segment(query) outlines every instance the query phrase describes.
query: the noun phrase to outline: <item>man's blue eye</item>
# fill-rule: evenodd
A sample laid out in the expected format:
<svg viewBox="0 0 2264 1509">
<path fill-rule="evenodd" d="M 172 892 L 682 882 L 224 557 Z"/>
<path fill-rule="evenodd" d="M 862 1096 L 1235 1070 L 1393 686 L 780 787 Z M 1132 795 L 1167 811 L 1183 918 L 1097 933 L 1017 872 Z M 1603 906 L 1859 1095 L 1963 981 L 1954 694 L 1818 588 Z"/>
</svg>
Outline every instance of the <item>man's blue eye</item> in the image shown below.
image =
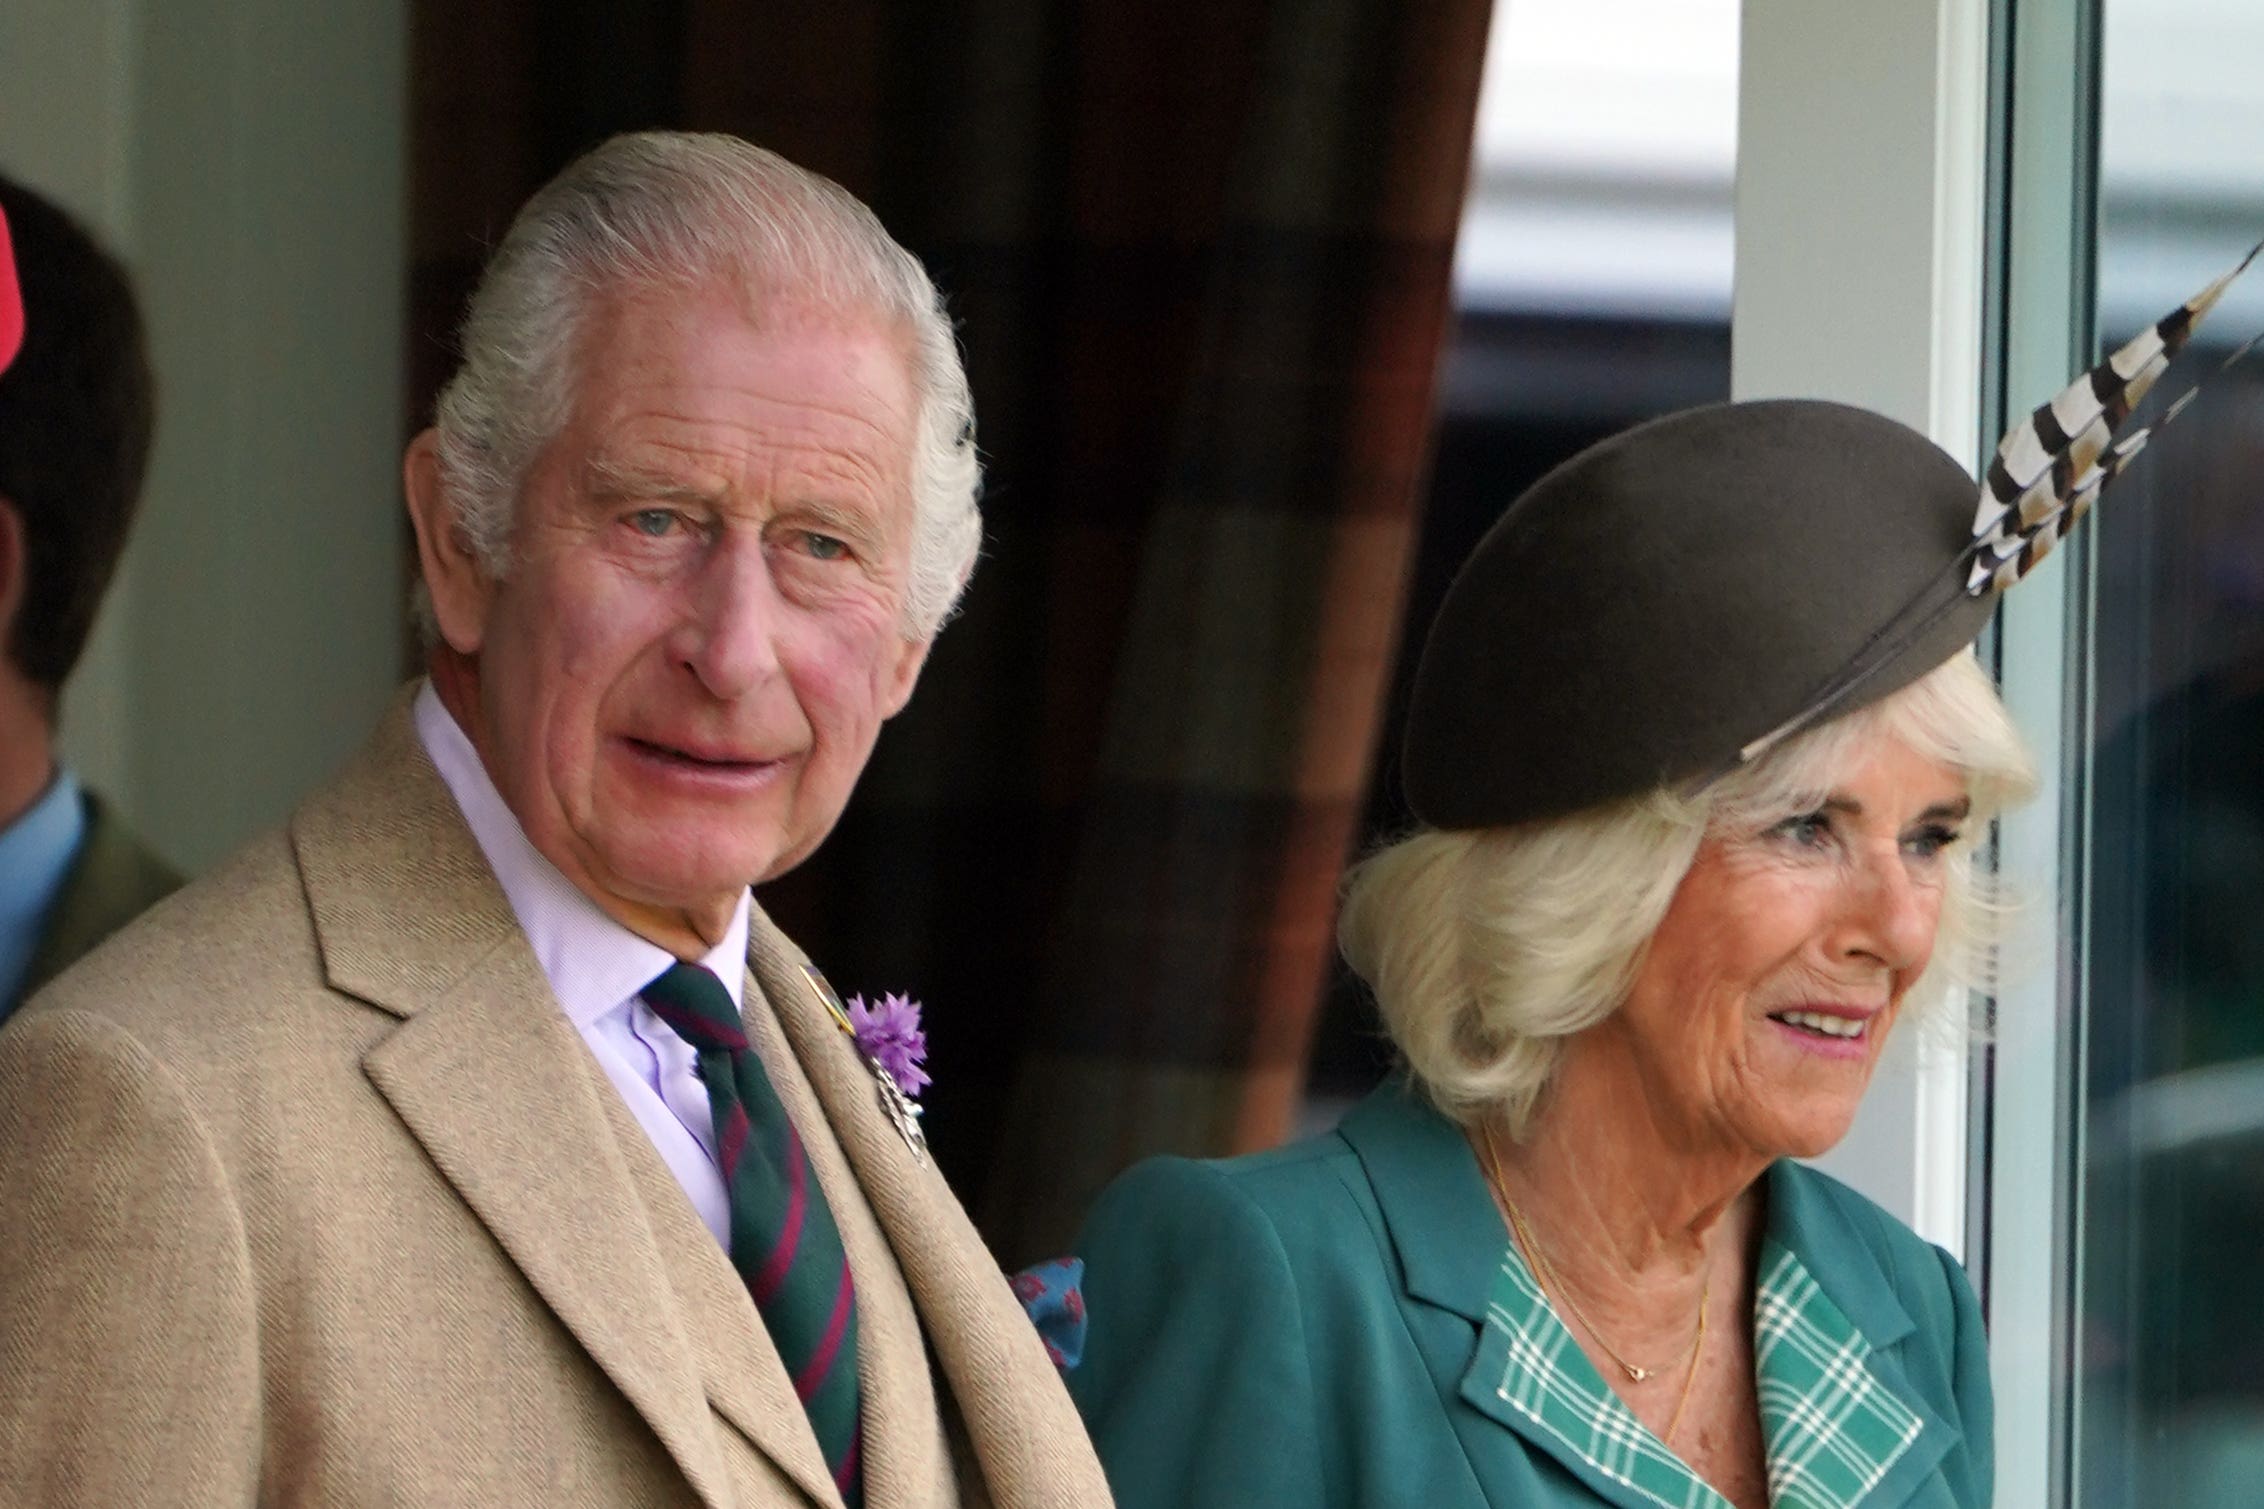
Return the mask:
<svg viewBox="0 0 2264 1509">
<path fill-rule="evenodd" d="M 675 525 L 678 516 L 672 511 L 664 509 L 644 509 L 631 514 L 631 524 L 639 533 L 656 538 L 666 535 Z"/>
<path fill-rule="evenodd" d="M 809 551 L 814 558 L 825 561 L 843 559 L 848 553 L 846 542 L 834 537 L 809 531 L 805 537 Z"/>
</svg>

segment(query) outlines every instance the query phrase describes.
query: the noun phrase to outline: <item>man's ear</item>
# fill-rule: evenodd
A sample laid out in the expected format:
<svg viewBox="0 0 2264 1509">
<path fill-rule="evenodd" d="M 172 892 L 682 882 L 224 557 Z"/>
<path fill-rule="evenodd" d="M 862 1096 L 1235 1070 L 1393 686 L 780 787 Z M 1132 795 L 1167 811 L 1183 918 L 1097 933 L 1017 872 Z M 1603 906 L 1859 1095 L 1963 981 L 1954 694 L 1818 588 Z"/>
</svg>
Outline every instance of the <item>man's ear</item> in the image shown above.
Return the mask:
<svg viewBox="0 0 2264 1509">
<path fill-rule="evenodd" d="M 884 720 L 892 718 L 908 704 L 932 643 L 932 637 L 917 640 L 901 639 L 895 644 L 896 658 L 892 664 L 885 668 L 882 703 Z"/>
<path fill-rule="evenodd" d="M 417 543 L 420 571 L 442 639 L 461 655 L 478 654 L 494 584 L 462 535 L 445 484 L 435 429 L 427 428 L 411 440 L 403 459 L 404 494 Z"/>
</svg>

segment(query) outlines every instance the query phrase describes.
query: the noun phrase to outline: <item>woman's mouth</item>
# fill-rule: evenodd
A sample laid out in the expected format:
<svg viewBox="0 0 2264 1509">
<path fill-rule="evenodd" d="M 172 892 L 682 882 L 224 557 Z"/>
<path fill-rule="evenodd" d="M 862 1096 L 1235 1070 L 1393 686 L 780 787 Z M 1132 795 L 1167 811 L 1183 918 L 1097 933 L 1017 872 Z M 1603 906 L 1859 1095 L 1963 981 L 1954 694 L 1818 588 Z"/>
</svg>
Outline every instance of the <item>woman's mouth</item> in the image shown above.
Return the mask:
<svg viewBox="0 0 2264 1509">
<path fill-rule="evenodd" d="M 1771 1019 L 1796 1029 L 1834 1039 L 1847 1040 L 1861 1039 L 1867 1030 L 1868 1018 L 1844 1016 L 1813 1011 L 1797 1010 L 1771 1014 Z"/>
</svg>

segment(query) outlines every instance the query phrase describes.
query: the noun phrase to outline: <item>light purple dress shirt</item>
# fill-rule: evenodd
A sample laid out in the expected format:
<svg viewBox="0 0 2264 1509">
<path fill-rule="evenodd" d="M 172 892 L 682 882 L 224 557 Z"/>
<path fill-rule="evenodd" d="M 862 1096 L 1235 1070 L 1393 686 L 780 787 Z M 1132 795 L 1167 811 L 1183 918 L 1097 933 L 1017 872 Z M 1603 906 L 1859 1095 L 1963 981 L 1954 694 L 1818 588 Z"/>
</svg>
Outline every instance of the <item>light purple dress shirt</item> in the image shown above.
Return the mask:
<svg viewBox="0 0 2264 1509">
<path fill-rule="evenodd" d="M 719 1243 L 729 1248 L 728 1198 L 716 1158 L 712 1115 L 693 1049 L 657 1018 L 638 993 L 677 959 L 605 914 L 534 848 L 488 775 L 476 751 L 428 682 L 420 688 L 412 707 L 415 730 L 463 815 L 507 899 L 560 1005 Z M 700 961 L 722 981 L 737 1006 L 743 1006 L 750 897 L 743 893 L 722 942 Z"/>
</svg>

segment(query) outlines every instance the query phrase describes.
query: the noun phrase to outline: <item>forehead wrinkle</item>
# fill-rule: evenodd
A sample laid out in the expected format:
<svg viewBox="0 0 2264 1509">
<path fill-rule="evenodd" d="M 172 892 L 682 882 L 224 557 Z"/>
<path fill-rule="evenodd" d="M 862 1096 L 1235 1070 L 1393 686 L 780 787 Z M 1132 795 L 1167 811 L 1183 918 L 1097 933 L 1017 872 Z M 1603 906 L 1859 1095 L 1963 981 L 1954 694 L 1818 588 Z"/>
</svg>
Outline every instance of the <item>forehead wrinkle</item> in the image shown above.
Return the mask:
<svg viewBox="0 0 2264 1509">
<path fill-rule="evenodd" d="M 898 397 L 854 372 L 836 371 L 831 375 L 844 378 L 850 393 L 837 395 L 814 383 L 781 384 L 728 373 L 691 373 L 680 369 L 640 381 L 632 376 L 604 385 L 612 391 L 599 394 L 615 423 L 646 417 L 691 424 L 740 426 L 752 431 L 808 429 L 820 420 L 847 425 L 859 433 L 855 438 L 883 450 L 909 448 L 914 407 L 896 402 Z M 780 426 L 749 411 L 786 410 L 789 422 Z"/>
<path fill-rule="evenodd" d="M 646 415 L 630 422 L 591 459 L 592 480 L 618 479 L 648 491 L 683 492 L 718 505 L 740 495 L 803 502 L 832 494 L 885 498 L 898 488 L 882 461 L 832 442 L 823 434 L 764 431 L 741 420 Z"/>
</svg>

